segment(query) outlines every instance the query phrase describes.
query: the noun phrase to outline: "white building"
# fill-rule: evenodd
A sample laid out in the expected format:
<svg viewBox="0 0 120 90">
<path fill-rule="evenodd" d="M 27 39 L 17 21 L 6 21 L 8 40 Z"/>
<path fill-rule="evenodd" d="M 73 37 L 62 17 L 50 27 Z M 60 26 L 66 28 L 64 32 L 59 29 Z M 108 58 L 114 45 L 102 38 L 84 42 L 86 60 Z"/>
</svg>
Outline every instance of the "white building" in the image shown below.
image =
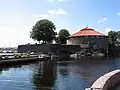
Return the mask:
<svg viewBox="0 0 120 90">
<path fill-rule="evenodd" d="M 105 35 L 96 31 L 93 29 L 87 27 L 85 28 L 84 28 L 79 31 L 68 38 L 67 43 L 67 44 L 74 45 L 80 45 L 84 47 L 86 45 L 88 45 L 92 47 L 93 48 L 97 49 L 101 49 L 108 50 L 108 36 Z"/>
</svg>

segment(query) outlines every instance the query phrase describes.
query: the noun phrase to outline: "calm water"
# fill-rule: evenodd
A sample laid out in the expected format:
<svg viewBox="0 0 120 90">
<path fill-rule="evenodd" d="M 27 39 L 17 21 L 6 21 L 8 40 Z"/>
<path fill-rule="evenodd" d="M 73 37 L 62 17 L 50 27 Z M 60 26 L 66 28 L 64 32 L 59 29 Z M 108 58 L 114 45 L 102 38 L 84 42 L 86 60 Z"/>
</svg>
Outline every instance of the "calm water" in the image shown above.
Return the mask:
<svg viewBox="0 0 120 90">
<path fill-rule="evenodd" d="M 0 90 L 85 90 L 86 87 L 90 87 L 90 86 L 97 78 L 106 73 L 112 70 L 116 69 L 120 69 L 120 58 L 113 58 L 111 59 L 93 59 L 95 60 L 88 59 L 84 59 L 67 61 L 58 61 L 57 64 L 50 62 L 46 64 L 40 63 L 34 63 L 26 65 L 21 65 L 7 66 L 9 67 L 4 66 L 0 66 Z M 69 59 L 64 59 L 67 60 Z"/>
</svg>

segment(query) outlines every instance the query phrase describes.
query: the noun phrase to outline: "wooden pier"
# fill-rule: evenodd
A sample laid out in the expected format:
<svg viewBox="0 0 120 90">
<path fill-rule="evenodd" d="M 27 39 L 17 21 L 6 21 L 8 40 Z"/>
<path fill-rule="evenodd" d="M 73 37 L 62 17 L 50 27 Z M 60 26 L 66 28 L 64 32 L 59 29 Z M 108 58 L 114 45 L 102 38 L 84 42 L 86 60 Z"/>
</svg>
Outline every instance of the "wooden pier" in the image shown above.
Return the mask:
<svg viewBox="0 0 120 90">
<path fill-rule="evenodd" d="M 9 65 L 22 63 L 31 62 L 41 61 L 45 61 L 50 60 L 50 57 L 40 57 L 42 58 L 38 57 L 24 57 L 20 58 L 14 58 L 10 59 L 12 58 L 6 59 L 2 60 L 4 59 L 0 60 L 0 66 L 1 64 L 4 65 L 2 64 L 7 65 L 9 64 Z"/>
</svg>

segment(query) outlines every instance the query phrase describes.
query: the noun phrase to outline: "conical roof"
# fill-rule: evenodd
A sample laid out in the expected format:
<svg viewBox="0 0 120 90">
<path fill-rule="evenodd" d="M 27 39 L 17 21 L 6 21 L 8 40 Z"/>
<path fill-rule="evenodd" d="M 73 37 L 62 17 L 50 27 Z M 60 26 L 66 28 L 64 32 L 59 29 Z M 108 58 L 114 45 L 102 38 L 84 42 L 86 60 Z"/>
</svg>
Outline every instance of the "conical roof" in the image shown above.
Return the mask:
<svg viewBox="0 0 120 90">
<path fill-rule="evenodd" d="M 87 27 L 80 30 L 80 31 L 72 35 L 71 37 L 75 37 L 84 36 L 107 36 L 103 34 L 98 32 L 93 29 Z"/>
</svg>

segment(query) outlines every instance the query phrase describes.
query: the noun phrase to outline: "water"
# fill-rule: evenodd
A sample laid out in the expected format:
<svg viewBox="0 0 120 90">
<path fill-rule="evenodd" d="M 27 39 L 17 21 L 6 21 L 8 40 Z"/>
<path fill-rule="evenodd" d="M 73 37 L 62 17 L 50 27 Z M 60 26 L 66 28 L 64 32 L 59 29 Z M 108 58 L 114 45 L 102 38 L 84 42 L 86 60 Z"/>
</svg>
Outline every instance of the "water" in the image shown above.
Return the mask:
<svg viewBox="0 0 120 90">
<path fill-rule="evenodd" d="M 69 61 L 58 61 L 56 64 L 52 62 L 47 63 L 47 64 L 38 62 L 30 64 L 24 65 L 3 66 L 0 66 L 0 90 L 85 90 L 85 88 L 90 87 L 93 82 L 99 77 L 104 74 L 108 72 L 116 69 L 120 69 L 120 58 L 105 59 L 101 58 L 103 59 L 93 59 L 95 60 L 87 59 L 75 60 L 73 59 Z M 64 59 L 67 60 L 69 59 Z"/>
</svg>

